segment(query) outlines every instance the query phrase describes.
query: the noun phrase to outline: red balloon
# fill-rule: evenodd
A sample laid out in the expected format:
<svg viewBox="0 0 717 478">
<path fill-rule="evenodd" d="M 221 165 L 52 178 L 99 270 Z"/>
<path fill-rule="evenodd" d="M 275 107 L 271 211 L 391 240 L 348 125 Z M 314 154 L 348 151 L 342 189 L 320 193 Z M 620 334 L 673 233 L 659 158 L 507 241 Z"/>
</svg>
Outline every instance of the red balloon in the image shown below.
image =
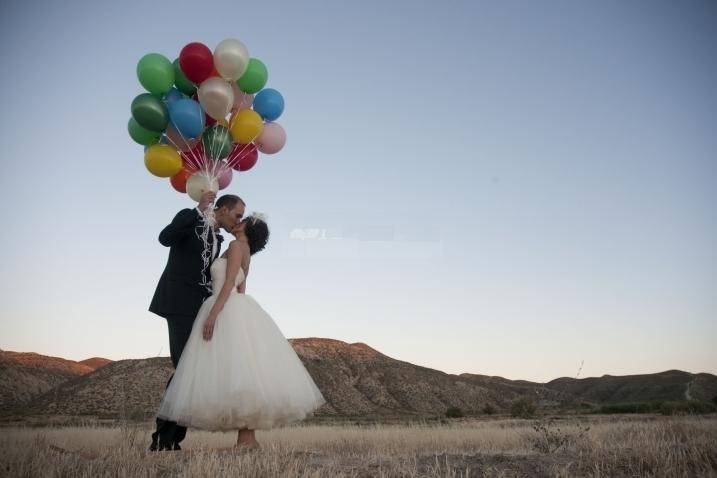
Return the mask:
<svg viewBox="0 0 717 478">
<path fill-rule="evenodd" d="M 179 57 L 180 66 L 182 71 L 189 80 L 198 84 L 208 78 L 214 68 L 212 51 L 204 44 L 198 42 L 194 42 L 186 45 L 181 51 Z"/>
<path fill-rule="evenodd" d="M 216 119 L 212 118 L 212 117 L 205 113 L 205 122 L 206 126 L 210 126 L 216 123 Z"/>
<path fill-rule="evenodd" d="M 256 163 L 258 159 L 258 152 L 257 148 L 253 143 L 249 144 L 243 144 L 235 143 L 227 161 L 231 166 L 234 169 L 238 171 L 245 171 L 251 169 Z"/>
<path fill-rule="evenodd" d="M 189 170 L 184 168 L 170 178 L 170 182 L 174 189 L 181 193 L 186 193 L 186 185 L 188 178 L 196 171 Z"/>
<path fill-rule="evenodd" d="M 200 140 L 197 145 L 191 150 L 184 152 L 180 151 L 180 156 L 183 162 L 184 168 L 193 172 L 204 168 L 211 160 L 205 156 L 203 144 Z"/>
<path fill-rule="evenodd" d="M 215 67 L 214 67 L 211 72 L 209 76 L 210 77 L 221 77 L 219 73 L 216 69 Z"/>
</svg>

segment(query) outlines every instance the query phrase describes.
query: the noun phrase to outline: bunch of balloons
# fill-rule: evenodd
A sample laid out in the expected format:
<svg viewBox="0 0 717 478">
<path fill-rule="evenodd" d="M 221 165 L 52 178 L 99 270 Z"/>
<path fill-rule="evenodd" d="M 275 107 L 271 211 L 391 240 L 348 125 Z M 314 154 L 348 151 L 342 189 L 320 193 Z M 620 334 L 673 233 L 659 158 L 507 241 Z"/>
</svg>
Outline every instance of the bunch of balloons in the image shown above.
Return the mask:
<svg viewBox="0 0 717 478">
<path fill-rule="evenodd" d="M 246 46 L 237 39 L 226 39 L 218 44 L 213 53 L 206 45 L 197 42 L 186 45 L 173 62 L 159 53 L 148 53 L 137 64 L 137 77 L 147 92 L 138 95 L 132 102 L 128 131 L 132 139 L 145 147 L 144 165 L 154 176 L 167 177 L 175 190 L 187 194 L 198 202 L 204 191 L 224 189 L 230 184 L 234 171 L 248 171 L 258 162 L 259 153 L 274 154 L 282 149 L 286 141 L 285 131 L 276 121 L 284 111 L 284 100 L 279 91 L 265 87 L 268 77 L 267 68 L 261 60 L 250 57 Z"/>
</svg>

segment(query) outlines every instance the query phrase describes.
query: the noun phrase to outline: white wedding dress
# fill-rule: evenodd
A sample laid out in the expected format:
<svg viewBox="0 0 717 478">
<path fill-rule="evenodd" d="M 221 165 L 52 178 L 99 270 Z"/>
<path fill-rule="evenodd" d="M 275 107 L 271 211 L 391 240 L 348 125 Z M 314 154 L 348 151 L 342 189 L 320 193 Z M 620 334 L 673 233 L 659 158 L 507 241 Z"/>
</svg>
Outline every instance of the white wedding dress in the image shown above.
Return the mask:
<svg viewBox="0 0 717 478">
<path fill-rule="evenodd" d="M 249 295 L 240 293 L 234 288 L 217 318 L 211 340 L 203 340 L 203 325 L 225 281 L 227 259 L 219 257 L 210 267 L 214 292 L 201 306 L 173 377 L 165 392 L 158 413 L 159 418 L 174 421 L 183 426 L 208 430 L 269 429 L 304 419 L 326 401 L 294 350 L 268 313 Z M 235 285 L 244 281 L 244 271 L 240 267 Z"/>
</svg>

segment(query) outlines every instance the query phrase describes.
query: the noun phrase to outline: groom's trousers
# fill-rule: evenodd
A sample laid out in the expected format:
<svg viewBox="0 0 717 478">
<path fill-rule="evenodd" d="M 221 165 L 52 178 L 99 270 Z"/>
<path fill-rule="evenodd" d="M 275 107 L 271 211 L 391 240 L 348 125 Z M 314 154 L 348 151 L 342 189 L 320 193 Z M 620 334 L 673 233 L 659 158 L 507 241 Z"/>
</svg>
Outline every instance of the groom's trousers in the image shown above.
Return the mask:
<svg viewBox="0 0 717 478">
<path fill-rule="evenodd" d="M 166 318 L 168 326 L 170 349 L 170 355 L 173 366 L 176 369 L 183 350 L 190 335 L 195 317 L 194 316 L 174 315 L 168 315 Z M 166 420 L 156 417 L 156 430 L 152 435 L 152 447 L 159 447 L 160 450 L 165 449 L 179 449 L 178 444 L 185 438 L 187 429 L 173 421 Z M 172 379 L 173 375 L 171 376 L 166 386 L 168 386 Z"/>
</svg>

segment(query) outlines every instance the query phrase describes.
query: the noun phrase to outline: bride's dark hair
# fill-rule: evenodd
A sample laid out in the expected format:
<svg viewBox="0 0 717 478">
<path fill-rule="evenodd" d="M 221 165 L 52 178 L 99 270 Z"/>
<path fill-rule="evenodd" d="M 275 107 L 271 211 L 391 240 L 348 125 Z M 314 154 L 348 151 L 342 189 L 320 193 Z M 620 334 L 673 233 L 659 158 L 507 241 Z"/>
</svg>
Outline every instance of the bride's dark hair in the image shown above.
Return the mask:
<svg viewBox="0 0 717 478">
<path fill-rule="evenodd" d="M 268 241 L 269 235 L 269 230 L 266 222 L 256 217 L 247 217 L 244 232 L 246 236 L 251 256 L 264 249 Z"/>
</svg>

